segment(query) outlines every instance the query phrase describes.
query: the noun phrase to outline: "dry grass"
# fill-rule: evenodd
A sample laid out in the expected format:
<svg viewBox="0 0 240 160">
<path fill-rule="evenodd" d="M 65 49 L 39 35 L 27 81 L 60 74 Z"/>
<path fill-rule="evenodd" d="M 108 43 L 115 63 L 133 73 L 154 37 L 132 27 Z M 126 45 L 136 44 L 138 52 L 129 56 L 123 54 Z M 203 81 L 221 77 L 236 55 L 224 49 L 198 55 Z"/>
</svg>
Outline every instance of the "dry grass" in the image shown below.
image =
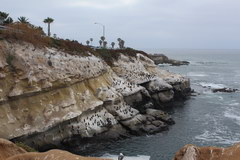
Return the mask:
<svg viewBox="0 0 240 160">
<path fill-rule="evenodd" d="M 85 46 L 73 40 L 55 39 L 56 38 L 47 37 L 43 31 L 42 28 L 34 26 L 30 24 L 29 24 L 13 23 L 15 24 L 6 25 L 10 29 L 4 30 L 0 30 L 0 40 L 6 40 L 12 42 L 16 42 L 20 43 L 23 42 L 27 42 L 32 44 L 37 47 L 41 48 L 42 47 L 53 47 L 63 51 L 69 54 L 74 55 L 85 56 L 89 56 L 89 52 L 96 56 L 100 57 L 105 60 L 107 64 L 112 65 L 114 60 L 117 60 L 121 53 L 127 56 L 136 57 L 136 54 L 139 53 L 144 54 L 142 55 L 148 56 L 145 52 L 132 49 L 133 48 L 119 49 L 100 49 L 94 50 L 91 48 L 87 46 Z"/>
<path fill-rule="evenodd" d="M 51 40 L 48 36 L 47 38 L 41 28 L 26 24 L 16 23 L 17 24 L 13 24 L 7 25 L 8 29 L 1 31 L 1 38 L 12 42 L 22 42 L 22 41 L 30 43 L 38 47 L 48 46 L 50 44 Z"/>
</svg>

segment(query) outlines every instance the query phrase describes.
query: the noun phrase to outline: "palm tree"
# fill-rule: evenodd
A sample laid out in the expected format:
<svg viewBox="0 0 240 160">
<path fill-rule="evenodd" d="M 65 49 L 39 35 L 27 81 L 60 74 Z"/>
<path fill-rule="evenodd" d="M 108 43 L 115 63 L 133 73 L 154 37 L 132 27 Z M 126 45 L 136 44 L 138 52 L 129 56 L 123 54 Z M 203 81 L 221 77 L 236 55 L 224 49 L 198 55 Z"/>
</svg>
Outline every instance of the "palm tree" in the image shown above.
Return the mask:
<svg viewBox="0 0 240 160">
<path fill-rule="evenodd" d="M 53 38 L 56 39 L 57 39 L 57 34 L 53 34 Z"/>
<path fill-rule="evenodd" d="M 13 19 L 10 17 L 8 17 L 4 22 L 4 24 L 9 24 L 13 23 Z"/>
<path fill-rule="evenodd" d="M 113 49 L 115 45 L 115 42 L 113 42 L 111 43 L 112 49 Z"/>
<path fill-rule="evenodd" d="M 91 45 L 92 45 L 93 39 L 94 38 L 90 38 Z"/>
<path fill-rule="evenodd" d="M 120 49 L 122 48 L 122 44 L 120 40 L 118 44 Z"/>
<path fill-rule="evenodd" d="M 28 18 L 21 16 L 22 17 L 18 17 L 18 22 L 21 23 L 28 24 L 29 23 Z"/>
<path fill-rule="evenodd" d="M 13 23 L 13 20 L 10 16 L 9 18 L 9 14 L 5 12 L 1 12 L 0 10 L 0 24 L 8 24 Z"/>
<path fill-rule="evenodd" d="M 102 36 L 100 38 L 104 43 L 105 38 L 106 37 Z"/>
<path fill-rule="evenodd" d="M 48 24 L 48 36 L 50 36 L 51 35 L 50 30 L 50 24 L 53 23 L 54 19 L 53 19 L 49 17 L 46 18 L 46 20 L 45 18 L 43 22 Z"/>
<path fill-rule="evenodd" d="M 123 40 L 121 40 L 121 47 L 124 48 L 125 48 L 124 45 L 125 45 L 125 41 Z"/>
<path fill-rule="evenodd" d="M 102 42 L 104 41 L 100 40 L 99 39 L 100 48 L 102 46 Z"/>
<path fill-rule="evenodd" d="M 88 39 L 86 42 L 87 46 L 89 46 L 90 42 Z"/>
<path fill-rule="evenodd" d="M 4 20 L 8 18 L 7 17 L 9 16 L 9 14 L 5 12 L 1 12 L 0 10 L 0 17 L 4 19 Z"/>
<path fill-rule="evenodd" d="M 107 48 L 107 41 L 103 41 L 103 47 L 106 48 Z"/>
<path fill-rule="evenodd" d="M 120 50 L 122 47 L 122 40 L 123 39 L 119 38 L 117 39 Z"/>
</svg>

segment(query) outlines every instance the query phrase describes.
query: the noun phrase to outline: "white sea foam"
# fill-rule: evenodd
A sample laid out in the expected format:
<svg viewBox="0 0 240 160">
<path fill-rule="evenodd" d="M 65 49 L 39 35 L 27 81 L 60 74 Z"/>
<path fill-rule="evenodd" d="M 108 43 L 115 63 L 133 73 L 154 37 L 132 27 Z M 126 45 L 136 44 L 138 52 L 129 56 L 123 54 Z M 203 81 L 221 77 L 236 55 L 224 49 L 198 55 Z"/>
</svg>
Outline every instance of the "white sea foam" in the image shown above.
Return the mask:
<svg viewBox="0 0 240 160">
<path fill-rule="evenodd" d="M 233 110 L 227 110 L 226 112 L 225 110 L 224 117 L 228 118 L 233 119 L 236 124 L 240 125 L 240 115 L 237 111 Z"/>
<path fill-rule="evenodd" d="M 212 89 L 216 89 L 225 88 L 227 87 L 223 84 L 210 83 L 206 82 L 200 82 L 199 84 L 203 87 L 207 87 Z"/>
<path fill-rule="evenodd" d="M 216 132 L 212 131 L 209 131 L 205 130 L 202 134 L 195 136 L 195 139 L 198 140 L 205 142 L 214 142 L 218 144 L 222 144 L 231 145 L 236 143 L 239 142 L 239 134 L 236 134 L 234 137 L 226 136 L 227 135 L 226 133 L 221 133 L 221 131 L 219 133 L 219 130 L 215 131 Z M 225 131 L 222 131 L 223 132 Z"/>
<path fill-rule="evenodd" d="M 222 98 L 224 97 L 220 96 L 217 98 L 222 101 L 224 99 Z"/>
<path fill-rule="evenodd" d="M 189 72 L 188 71 L 187 76 L 192 77 L 204 77 L 208 76 L 206 73 L 202 72 Z"/>
<path fill-rule="evenodd" d="M 143 155 L 140 155 L 136 156 L 124 156 L 124 160 L 150 160 L 150 156 Z M 104 154 L 106 155 L 104 155 L 100 158 L 110 158 L 114 160 L 117 160 L 118 159 L 118 155 Z"/>
<path fill-rule="evenodd" d="M 237 101 L 236 103 L 232 103 L 228 105 L 230 106 L 240 106 L 240 105 Z"/>
</svg>

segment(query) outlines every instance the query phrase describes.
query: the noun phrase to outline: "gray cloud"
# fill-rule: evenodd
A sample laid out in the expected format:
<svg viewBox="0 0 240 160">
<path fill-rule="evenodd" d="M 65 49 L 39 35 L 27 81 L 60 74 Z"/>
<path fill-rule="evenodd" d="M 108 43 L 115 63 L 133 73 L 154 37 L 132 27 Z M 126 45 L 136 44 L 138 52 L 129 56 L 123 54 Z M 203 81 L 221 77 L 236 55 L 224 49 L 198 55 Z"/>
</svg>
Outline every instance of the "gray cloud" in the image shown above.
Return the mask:
<svg viewBox="0 0 240 160">
<path fill-rule="evenodd" d="M 240 1 L 236 0 L 150 0 L 146 1 L 140 0 L 70 0 L 43 0 L 39 1 L 35 0 L 1 0 L 1 10 L 10 13 L 15 20 L 20 16 L 25 16 L 29 18 L 32 23 L 46 28 L 45 24 L 41 21 L 48 16 L 56 19 L 52 26 L 52 32 L 62 37 L 72 39 L 76 39 L 81 42 L 85 43 L 86 39 L 93 38 L 96 45 L 102 33 L 101 27 L 93 24 L 99 22 L 106 25 L 106 37 L 109 42 L 114 41 L 119 37 L 125 39 L 127 45 L 131 47 L 142 48 L 199 48 L 234 49 L 239 48 L 240 38 Z"/>
</svg>

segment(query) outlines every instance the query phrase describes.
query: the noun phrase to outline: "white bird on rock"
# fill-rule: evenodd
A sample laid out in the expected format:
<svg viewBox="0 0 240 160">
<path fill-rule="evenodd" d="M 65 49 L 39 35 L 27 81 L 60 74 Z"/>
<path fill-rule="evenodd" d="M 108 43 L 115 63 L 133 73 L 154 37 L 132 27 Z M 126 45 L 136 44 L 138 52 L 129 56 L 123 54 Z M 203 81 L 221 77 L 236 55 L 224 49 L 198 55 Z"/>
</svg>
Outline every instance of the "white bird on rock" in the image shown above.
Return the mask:
<svg viewBox="0 0 240 160">
<path fill-rule="evenodd" d="M 121 152 L 118 157 L 118 160 L 123 160 L 124 156 Z"/>
</svg>

